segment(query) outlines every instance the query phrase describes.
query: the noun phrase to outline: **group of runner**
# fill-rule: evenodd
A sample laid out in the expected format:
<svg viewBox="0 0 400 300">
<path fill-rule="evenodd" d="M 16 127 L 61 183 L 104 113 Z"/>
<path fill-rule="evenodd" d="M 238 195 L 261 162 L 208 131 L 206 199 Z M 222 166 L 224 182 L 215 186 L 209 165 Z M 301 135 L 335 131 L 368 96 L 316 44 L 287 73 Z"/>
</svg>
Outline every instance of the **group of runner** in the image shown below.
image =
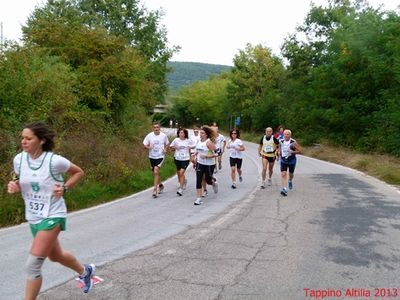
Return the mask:
<svg viewBox="0 0 400 300">
<path fill-rule="evenodd" d="M 229 152 L 229 157 L 231 184 L 232 189 L 237 189 L 237 177 L 239 182 L 243 182 L 242 168 L 244 145 L 240 137 L 240 132 L 237 128 L 230 131 L 228 140 L 218 131 L 218 127 L 215 123 L 211 126 L 195 127 L 190 137 L 187 129 L 181 128 L 177 129 L 177 136 L 170 145 L 167 135 L 161 131 L 160 123 L 153 123 L 153 131 L 147 135 L 143 141 L 144 147 L 149 150 L 149 158 L 154 177 L 152 197 L 157 198 L 163 189 L 159 174 L 168 149 L 173 151 L 179 185 L 177 192 L 179 196 L 183 195 L 187 182 L 185 173 L 191 161 L 196 171 L 196 193 L 197 197 L 194 204 L 199 205 L 203 203 L 202 199 L 207 193 L 207 184 L 212 185 L 214 192 L 218 193 L 218 186 L 217 179 L 212 175 L 222 168 L 222 156 L 226 148 Z M 296 154 L 300 154 L 300 146 L 291 136 L 291 131 L 286 129 L 281 125 L 274 136 L 272 127 L 265 128 L 265 134 L 259 141 L 258 152 L 262 160 L 262 181 L 261 188 L 265 189 L 266 185 L 271 186 L 274 164 L 277 159 L 280 163 L 281 179 L 282 187 L 280 191 L 282 196 L 288 196 L 288 190 L 293 189 L 293 181 L 296 162 Z M 268 169 L 268 180 L 265 179 Z"/>
<path fill-rule="evenodd" d="M 273 130 L 270 126 L 265 129 L 265 134 L 260 140 L 258 148 L 258 152 L 262 160 L 262 174 L 261 172 L 262 181 L 261 188 L 265 189 L 266 184 L 271 187 L 272 183 L 273 168 L 275 161 L 278 160 L 280 164 L 281 178 L 281 183 L 282 187 L 279 193 L 283 196 L 288 196 L 288 189 L 293 189 L 293 184 L 294 172 L 297 160 L 295 155 L 301 153 L 300 146 L 296 140 L 292 138 L 291 130 L 287 129 L 280 125 L 275 135 L 273 135 Z M 268 181 L 266 181 L 266 176 L 267 170 L 268 168 Z"/>
<path fill-rule="evenodd" d="M 214 193 L 218 193 L 218 184 L 215 175 L 222 167 L 222 156 L 226 149 L 230 152 L 230 158 L 232 189 L 236 189 L 236 172 L 240 182 L 243 180 L 241 168 L 242 162 L 242 153 L 245 149 L 243 143 L 240 139 L 240 131 L 235 129 L 230 131 L 230 137 L 227 141 L 223 135 L 219 132 L 217 125 L 197 127 L 193 129 L 193 134 L 189 137 L 188 129 L 180 128 L 177 131 L 177 136 L 170 144 L 166 134 L 161 131 L 161 127 L 159 123 L 153 123 L 153 131 L 146 136 L 143 141 L 144 147 L 149 150 L 149 158 L 154 177 L 153 186 L 153 198 L 157 198 L 159 194 L 163 192 L 163 185 L 160 179 L 159 173 L 167 152 L 171 149 L 174 153 L 174 161 L 176 166 L 179 185 L 176 193 L 181 197 L 186 187 L 187 181 L 185 175 L 186 170 L 191 162 L 196 172 L 196 199 L 193 205 L 199 205 L 203 203 L 203 197 L 208 194 L 207 185 L 211 185 L 213 189 Z"/>
<path fill-rule="evenodd" d="M 95 270 L 94 264 L 83 264 L 71 253 L 63 249 L 58 238 L 60 232 L 65 230 L 67 210 L 63 196 L 82 179 L 84 173 L 81 168 L 62 156 L 53 153 L 55 133 L 45 124 L 41 122 L 36 122 L 26 125 L 23 129 L 21 135 L 22 152 L 16 155 L 13 161 L 14 171 L 13 179 L 8 183 L 7 189 L 10 194 L 21 193 L 25 203 L 25 217 L 29 224 L 33 238 L 26 266 L 27 279 L 25 293 L 25 300 L 37 299 L 42 283 L 42 266 L 46 258 L 59 263 L 77 272 L 80 280 L 83 292 L 87 293 L 92 289 Z M 153 198 L 156 198 L 163 188 L 160 178 L 160 170 L 166 154 L 169 149 L 174 151 L 174 158 L 177 170 L 179 186 L 177 190 L 177 195 L 182 196 L 187 184 L 185 173 L 191 161 L 196 171 L 196 199 L 193 205 L 199 205 L 203 203 L 203 198 L 207 193 L 206 185 L 211 185 L 214 193 L 218 193 L 218 184 L 214 174 L 222 169 L 222 156 L 226 148 L 229 151 L 232 183 L 231 188 L 236 189 L 236 182 L 237 174 L 239 182 L 243 182 L 242 166 L 244 145 L 240 138 L 240 132 L 237 128 L 230 131 L 228 141 L 223 135 L 219 133 L 216 124 L 194 128 L 193 133 L 190 137 L 187 129 L 181 128 L 177 129 L 177 136 L 170 145 L 167 136 L 161 132 L 160 123 L 154 123 L 153 131 L 146 136 L 143 142 L 144 146 L 149 152 L 149 156 L 154 178 Z M 287 196 L 288 190 L 293 188 L 293 180 L 296 163 L 296 154 L 300 154 L 300 146 L 291 136 L 291 131 L 283 128 L 274 136 L 272 128 L 268 127 L 259 144 L 258 151 L 262 159 L 262 189 L 266 184 L 271 185 L 274 161 L 278 158 L 280 163 L 282 188 L 280 192 L 283 196 Z M 68 180 L 64 180 L 64 174 L 69 174 Z M 268 168 L 268 181 L 266 181 L 266 172 Z"/>
</svg>

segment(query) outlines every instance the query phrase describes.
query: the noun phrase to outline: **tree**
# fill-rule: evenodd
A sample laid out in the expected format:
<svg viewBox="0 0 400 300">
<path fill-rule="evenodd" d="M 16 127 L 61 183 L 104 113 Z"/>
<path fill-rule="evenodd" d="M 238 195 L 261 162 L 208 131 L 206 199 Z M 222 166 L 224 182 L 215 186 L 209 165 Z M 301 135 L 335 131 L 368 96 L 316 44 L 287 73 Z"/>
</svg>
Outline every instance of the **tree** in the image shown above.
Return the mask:
<svg viewBox="0 0 400 300">
<path fill-rule="evenodd" d="M 340 144 L 348 145 L 366 151 L 388 151 L 395 154 L 395 137 L 397 113 L 392 114 L 387 108 L 395 106 L 399 95 L 397 69 L 400 29 L 398 25 L 399 16 L 393 12 L 383 12 L 379 9 L 373 9 L 364 1 L 330 1 L 327 8 L 313 6 L 307 16 L 304 24 L 298 28 L 299 33 L 306 36 L 305 40 L 293 35 L 284 43 L 283 54 L 289 60 L 287 84 L 285 90 L 285 99 L 290 99 L 292 105 L 286 114 L 293 122 L 297 130 L 302 131 L 312 142 L 323 137 Z M 384 121 L 386 125 L 381 128 L 376 127 Z M 392 141 L 389 148 L 387 140 Z M 398 138 L 396 145 L 400 146 Z"/>
<path fill-rule="evenodd" d="M 225 75 L 212 76 L 209 80 L 196 82 L 188 86 L 183 87 L 178 91 L 177 95 L 173 97 L 173 104 L 172 113 L 175 119 L 179 120 L 179 123 L 187 126 L 194 124 L 198 125 L 209 124 L 216 122 L 222 125 L 227 124 L 226 101 L 227 97 L 226 92 L 226 87 L 228 83 L 228 80 Z"/>
<path fill-rule="evenodd" d="M 106 30 L 106 34 L 125 41 L 125 45 L 135 49 L 149 66 L 146 80 L 154 82 L 151 92 L 155 101 L 162 101 L 167 87 L 166 78 L 167 70 L 167 62 L 177 48 L 169 49 L 167 43 L 166 30 L 159 24 L 162 14 L 158 11 L 148 11 L 143 7 L 139 7 L 139 1 L 125 0 L 49 0 L 43 8 L 37 8 L 28 20 L 27 26 L 23 27 L 24 40 L 30 44 L 56 49 L 70 43 L 71 34 L 78 31 L 97 31 Z M 97 54 L 94 47 L 92 53 Z M 62 39 L 62 46 L 58 43 Z"/>
<path fill-rule="evenodd" d="M 86 14 L 78 9 L 77 2 L 61 1 L 48 1 L 46 6 L 35 10 L 24 29 L 24 37 L 26 44 L 30 47 L 40 49 L 48 55 L 58 57 L 72 68 L 77 79 L 75 89 L 76 94 L 81 104 L 103 116 L 106 120 L 114 122 L 117 126 L 126 127 L 137 125 L 136 120 L 143 120 L 143 115 L 151 111 L 157 100 L 155 96 L 160 86 L 160 82 L 155 81 L 153 77 L 162 74 L 152 75 L 154 66 L 139 50 L 131 46 L 126 37 L 113 35 L 106 29 L 99 24 L 91 27 L 87 27 L 88 20 Z"/>
<path fill-rule="evenodd" d="M 6 52 L 0 59 L 0 114 L 3 119 L 4 128 L 14 128 L 23 123 L 33 120 L 45 120 L 54 127 L 59 128 L 64 124 L 79 117 L 76 111 L 78 100 L 74 92 L 74 88 L 76 83 L 76 78 L 68 66 L 55 57 L 44 56 L 42 52 L 38 49 L 20 49 Z"/>
<path fill-rule="evenodd" d="M 232 70 L 230 78 L 231 82 L 228 86 L 229 113 L 237 116 L 241 114 L 242 118 L 243 127 L 247 129 L 259 129 L 266 126 L 266 122 L 272 125 L 272 123 L 278 124 L 276 117 L 269 120 L 263 120 L 259 117 L 259 111 L 260 107 L 272 109 L 271 113 L 271 117 L 275 116 L 277 111 L 276 103 L 279 99 L 280 92 L 285 76 L 285 71 L 282 63 L 279 58 L 272 55 L 270 49 L 259 45 L 254 46 L 248 43 L 245 49 L 240 51 L 234 58 L 234 66 Z M 264 105 L 269 102 L 270 105 Z M 255 115 L 258 118 L 254 119 Z"/>
</svg>

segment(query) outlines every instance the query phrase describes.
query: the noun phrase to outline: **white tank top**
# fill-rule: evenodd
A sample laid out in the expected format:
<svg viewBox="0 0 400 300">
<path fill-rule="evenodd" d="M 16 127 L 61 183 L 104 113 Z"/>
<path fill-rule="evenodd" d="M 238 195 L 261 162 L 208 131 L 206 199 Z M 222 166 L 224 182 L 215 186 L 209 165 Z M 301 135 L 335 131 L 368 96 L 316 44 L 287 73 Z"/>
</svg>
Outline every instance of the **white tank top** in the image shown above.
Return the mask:
<svg viewBox="0 0 400 300">
<path fill-rule="evenodd" d="M 215 158 L 213 157 L 202 157 L 205 155 L 209 155 L 213 152 L 207 147 L 207 143 L 211 140 L 208 139 L 203 142 L 199 141 L 196 145 L 197 157 L 197 161 L 199 164 L 206 165 L 214 165 L 215 163 Z"/>
<path fill-rule="evenodd" d="M 27 221 L 32 224 L 36 224 L 47 218 L 66 217 L 67 211 L 63 197 L 57 197 L 53 196 L 53 191 L 56 184 L 62 185 L 65 182 L 60 173 L 54 174 L 52 163 L 55 154 L 51 152 L 45 152 L 33 163 L 28 153 L 23 152 L 17 155 L 16 159 L 19 159 L 19 163 L 18 170 L 15 170 L 19 177 L 19 182 L 21 193 L 25 203 L 25 216 Z M 66 162 L 69 169 L 69 161 L 62 157 Z"/>
<path fill-rule="evenodd" d="M 197 135 L 197 136 L 193 134 L 190 138 L 191 142 L 192 142 L 192 146 L 198 145 L 197 144 L 200 140 L 200 135 Z M 192 153 L 194 153 L 197 151 L 195 150 L 197 149 L 194 148 L 190 149 L 191 154 Z"/>
<path fill-rule="evenodd" d="M 272 135 L 269 140 L 267 140 L 265 134 L 263 138 L 262 153 L 263 155 L 269 157 L 274 157 L 275 155 L 276 146 L 274 141 L 274 137 Z"/>
<path fill-rule="evenodd" d="M 288 140 L 290 141 L 281 140 L 280 143 L 281 157 L 287 159 L 285 160 L 295 157 L 295 155 L 292 151 L 292 146 L 295 142 L 295 140 L 293 139 Z"/>
</svg>

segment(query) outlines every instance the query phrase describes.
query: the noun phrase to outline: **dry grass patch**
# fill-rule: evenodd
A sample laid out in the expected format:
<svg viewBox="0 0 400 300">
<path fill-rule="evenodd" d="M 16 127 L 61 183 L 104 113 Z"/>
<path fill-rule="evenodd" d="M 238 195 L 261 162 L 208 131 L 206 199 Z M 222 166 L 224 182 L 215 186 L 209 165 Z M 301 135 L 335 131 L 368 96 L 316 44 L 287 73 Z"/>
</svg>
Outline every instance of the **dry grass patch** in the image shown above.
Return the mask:
<svg viewBox="0 0 400 300">
<path fill-rule="evenodd" d="M 310 147 L 303 147 L 303 154 L 312 157 L 323 160 L 332 162 L 358 170 L 370 175 L 378 178 L 390 184 L 400 186 L 400 158 L 398 158 L 386 155 L 374 154 L 362 154 L 348 149 L 338 148 L 325 144 L 321 144 Z"/>
</svg>

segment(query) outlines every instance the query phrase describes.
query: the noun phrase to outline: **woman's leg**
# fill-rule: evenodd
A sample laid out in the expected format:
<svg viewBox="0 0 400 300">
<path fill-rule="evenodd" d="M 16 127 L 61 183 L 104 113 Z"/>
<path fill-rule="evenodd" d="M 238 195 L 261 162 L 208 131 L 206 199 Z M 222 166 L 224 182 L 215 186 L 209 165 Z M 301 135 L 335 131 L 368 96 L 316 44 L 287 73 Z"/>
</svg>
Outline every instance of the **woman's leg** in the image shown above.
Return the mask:
<svg viewBox="0 0 400 300">
<path fill-rule="evenodd" d="M 235 183 L 236 181 L 236 166 L 232 166 L 231 169 L 231 177 L 232 183 Z"/>
<path fill-rule="evenodd" d="M 181 188 L 183 188 L 185 181 L 185 169 L 181 168 L 178 172 L 179 183 Z"/>
<path fill-rule="evenodd" d="M 53 248 L 51 252 L 48 256 L 48 258 L 52 261 L 60 263 L 60 264 L 73 270 L 80 275 L 83 274 L 84 270 L 84 265 L 78 261 L 74 255 L 68 251 L 63 250 L 58 239 L 57 239 Z"/>
<path fill-rule="evenodd" d="M 201 198 L 202 194 L 203 184 L 204 171 L 203 166 L 198 164 L 196 168 L 196 188 L 197 198 Z"/>
<path fill-rule="evenodd" d="M 202 190 L 201 194 L 204 195 L 202 194 L 206 193 L 207 189 L 207 185 L 206 180 L 205 170 L 203 170 L 204 172 L 203 171 L 202 184 Z"/>
<path fill-rule="evenodd" d="M 180 184 L 180 169 L 177 169 L 176 173 L 177 175 L 178 180 L 178 184 Z"/>
<path fill-rule="evenodd" d="M 242 168 L 243 159 L 237 159 L 236 162 L 236 169 L 238 173 L 239 177 L 239 181 L 242 182 L 243 178 L 242 180 L 242 173 L 241 166 Z"/>
<path fill-rule="evenodd" d="M 57 226 L 51 230 L 39 231 L 34 238 L 31 246 L 30 255 L 30 259 L 36 260 L 40 260 L 43 262 L 46 257 L 48 257 L 57 242 L 59 231 L 60 233 L 60 226 Z M 39 293 L 42 283 L 42 279 L 41 275 L 37 275 L 36 279 L 28 278 L 27 280 L 25 292 L 25 300 L 35 300 Z M 40 267 L 34 266 L 30 266 L 31 263 L 35 263 L 35 261 L 30 261 L 27 266 L 28 270 L 32 268 L 40 271 L 41 265 Z"/>
<path fill-rule="evenodd" d="M 204 173 L 205 177 L 205 180 L 206 184 L 210 185 L 214 185 L 214 177 L 213 179 L 214 167 L 216 165 L 211 165 L 213 166 L 206 166 L 205 175 Z"/>
</svg>

